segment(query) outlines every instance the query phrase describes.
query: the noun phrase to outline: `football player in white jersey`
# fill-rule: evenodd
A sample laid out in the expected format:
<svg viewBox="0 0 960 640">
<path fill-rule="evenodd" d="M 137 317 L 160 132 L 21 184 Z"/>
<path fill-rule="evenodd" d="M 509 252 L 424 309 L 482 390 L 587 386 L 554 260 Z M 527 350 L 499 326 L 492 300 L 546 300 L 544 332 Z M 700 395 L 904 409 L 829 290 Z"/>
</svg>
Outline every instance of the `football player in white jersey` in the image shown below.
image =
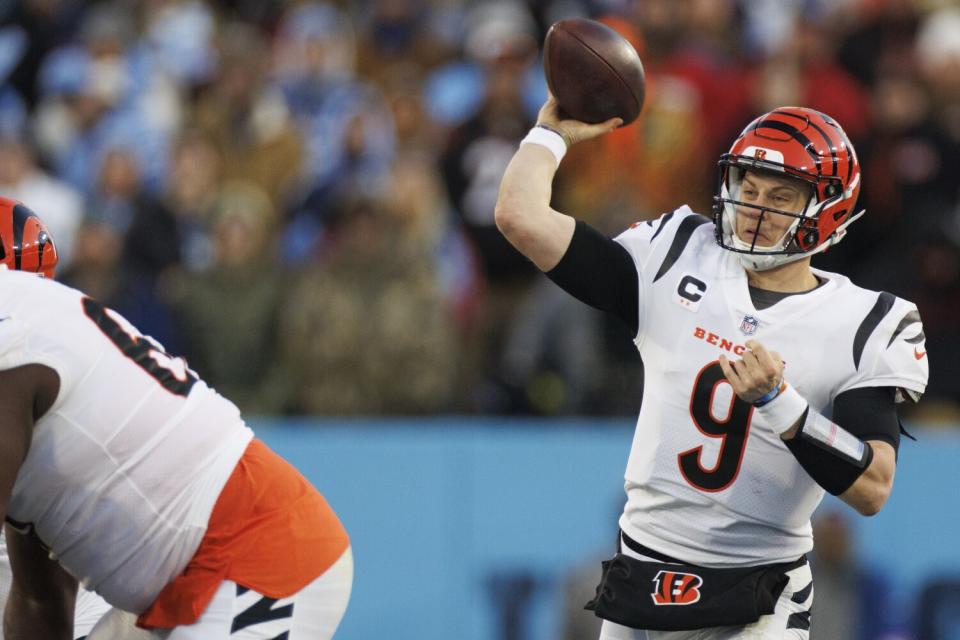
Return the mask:
<svg viewBox="0 0 960 640">
<path fill-rule="evenodd" d="M 43 222 L 29 209 L 17 201 L 0 197 L 0 263 L 7 268 L 31 272 L 43 277 L 54 278 L 58 260 L 55 242 Z M 102 598 L 86 590 L 79 590 L 77 597 L 74 618 L 74 637 L 79 640 L 84 639 L 94 625 L 110 607 Z M 5 605 L 12 581 L 5 536 L 0 534 L 0 608 Z M 11 529 L 11 535 L 20 535 Z M 0 640 L 4 638 L 0 628 Z"/>
<path fill-rule="evenodd" d="M 0 514 L 5 520 L 12 579 L 3 622 L 5 640 L 74 640 L 74 611 L 80 621 L 83 593 L 75 606 L 78 582 L 113 607 L 96 620 L 86 640 L 202 640 L 255 639 L 324 640 L 332 637 L 346 608 L 352 584 L 352 554 L 347 533 L 322 496 L 299 473 L 254 437 L 233 404 L 205 385 L 192 370 L 119 315 L 78 291 L 29 272 L 51 274 L 56 252 L 40 221 L 19 202 L 0 199 L 19 223 L 8 227 L 0 214 L 0 238 L 14 238 L 3 250 L 0 272 Z"/>
<path fill-rule="evenodd" d="M 626 501 L 616 556 L 606 564 L 597 597 L 587 606 L 603 619 L 601 640 L 681 640 L 711 638 L 807 638 L 813 597 L 812 577 L 804 556 L 814 547 L 809 518 L 827 490 L 865 516 L 879 512 L 892 489 L 900 431 L 896 402 L 919 400 L 927 383 L 928 365 L 920 316 L 914 304 L 890 294 L 861 289 L 844 276 L 811 268 L 811 256 L 839 242 L 859 213 L 854 209 L 860 186 L 860 167 L 853 147 L 837 121 L 812 109 L 784 106 L 751 121 L 720 161 L 721 181 L 711 220 L 683 206 L 652 221 L 636 224 L 612 240 L 550 206 L 552 179 L 568 145 L 610 132 L 621 120 L 590 124 L 560 118 L 552 96 L 540 111 L 538 124 L 519 147 L 502 180 L 496 211 L 497 225 L 511 243 L 565 290 L 585 302 L 619 316 L 632 329 L 645 369 L 642 403 L 625 476 Z"/>
</svg>

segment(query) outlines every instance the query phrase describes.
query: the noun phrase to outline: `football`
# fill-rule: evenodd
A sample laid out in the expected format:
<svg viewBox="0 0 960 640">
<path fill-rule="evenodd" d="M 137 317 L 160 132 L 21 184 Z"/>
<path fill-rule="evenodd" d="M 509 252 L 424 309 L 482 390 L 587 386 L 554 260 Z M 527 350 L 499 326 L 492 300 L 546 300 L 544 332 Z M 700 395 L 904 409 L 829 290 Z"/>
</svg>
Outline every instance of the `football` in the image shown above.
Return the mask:
<svg viewBox="0 0 960 640">
<path fill-rule="evenodd" d="M 625 126 L 635 120 L 641 111 L 645 95 L 645 80 L 643 67 L 638 54 L 631 44 L 613 29 L 597 21 L 577 18 L 559 21 L 550 27 L 544 42 L 544 71 L 548 87 L 559 103 L 562 116 L 590 123 L 602 122 L 613 117 L 622 117 Z"/>
</svg>

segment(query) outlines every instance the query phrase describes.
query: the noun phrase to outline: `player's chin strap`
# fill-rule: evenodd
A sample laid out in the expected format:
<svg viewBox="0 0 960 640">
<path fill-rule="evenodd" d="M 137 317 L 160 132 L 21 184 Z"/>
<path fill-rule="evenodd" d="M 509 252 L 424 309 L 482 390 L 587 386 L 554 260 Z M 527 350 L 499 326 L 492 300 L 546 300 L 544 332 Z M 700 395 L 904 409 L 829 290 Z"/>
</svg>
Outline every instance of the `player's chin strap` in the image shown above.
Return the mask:
<svg viewBox="0 0 960 640">
<path fill-rule="evenodd" d="M 778 433 L 783 434 L 799 421 L 802 426 L 793 438 L 784 440 L 785 444 L 811 478 L 832 495 L 839 495 L 851 487 L 869 466 L 873 458 L 873 450 L 871 446 L 810 408 L 808 402 L 791 386 L 782 381 L 777 387 L 754 403 L 755 411 Z"/>
</svg>

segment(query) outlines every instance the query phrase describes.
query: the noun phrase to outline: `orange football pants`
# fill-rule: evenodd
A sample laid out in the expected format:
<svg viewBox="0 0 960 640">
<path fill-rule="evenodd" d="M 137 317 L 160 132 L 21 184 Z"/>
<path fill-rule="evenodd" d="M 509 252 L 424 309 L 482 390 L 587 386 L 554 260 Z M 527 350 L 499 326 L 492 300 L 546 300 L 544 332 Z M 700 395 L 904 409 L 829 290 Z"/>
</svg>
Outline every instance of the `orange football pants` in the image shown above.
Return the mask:
<svg viewBox="0 0 960 640">
<path fill-rule="evenodd" d="M 227 580 L 272 598 L 286 598 L 298 592 L 322 574 L 340 558 L 349 545 L 349 538 L 342 524 L 321 494 L 292 466 L 255 438 L 247 448 L 217 499 L 206 532 L 197 551 L 184 571 L 165 587 L 150 607 L 138 617 L 137 626 L 144 628 L 171 628 L 195 623 L 207 607 L 223 581 Z"/>
</svg>

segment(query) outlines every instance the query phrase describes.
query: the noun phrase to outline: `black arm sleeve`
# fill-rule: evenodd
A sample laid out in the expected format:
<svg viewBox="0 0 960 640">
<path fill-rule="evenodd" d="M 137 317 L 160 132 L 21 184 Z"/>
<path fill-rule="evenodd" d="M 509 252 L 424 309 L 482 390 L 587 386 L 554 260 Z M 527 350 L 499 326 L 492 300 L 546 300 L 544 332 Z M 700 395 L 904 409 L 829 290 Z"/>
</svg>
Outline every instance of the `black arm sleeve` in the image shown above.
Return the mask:
<svg viewBox="0 0 960 640">
<path fill-rule="evenodd" d="M 624 321 L 635 336 L 639 327 L 638 309 L 639 301 L 639 288 L 638 275 L 632 258 L 624 247 L 578 219 L 569 247 L 558 264 L 545 274 L 556 284 L 581 301 L 595 308 L 612 313 Z"/>
<path fill-rule="evenodd" d="M 835 398 L 833 406 L 833 422 L 862 440 L 880 440 L 888 443 L 898 452 L 900 437 L 900 425 L 895 402 L 895 389 L 891 387 L 866 387 L 843 392 Z"/>
<path fill-rule="evenodd" d="M 868 387 L 843 392 L 834 399 L 832 422 L 862 440 L 878 440 L 887 442 L 898 451 L 900 426 L 895 403 L 895 389 L 887 387 Z M 872 448 L 867 444 L 866 458 L 861 461 L 853 461 L 821 445 L 814 439 L 805 437 L 801 432 L 800 436 L 784 441 L 787 447 L 812 479 L 833 495 L 839 495 L 849 489 L 868 467 L 873 457 Z M 801 420 L 806 421 L 806 412 Z"/>
</svg>

